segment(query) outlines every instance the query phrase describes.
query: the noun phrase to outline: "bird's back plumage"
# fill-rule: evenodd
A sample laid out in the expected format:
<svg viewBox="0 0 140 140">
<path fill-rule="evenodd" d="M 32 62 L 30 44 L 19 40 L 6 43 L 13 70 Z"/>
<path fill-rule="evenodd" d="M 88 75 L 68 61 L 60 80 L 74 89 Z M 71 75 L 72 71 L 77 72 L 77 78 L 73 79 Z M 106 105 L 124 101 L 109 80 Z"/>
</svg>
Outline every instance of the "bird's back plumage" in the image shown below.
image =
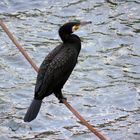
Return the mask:
<svg viewBox="0 0 140 140">
<path fill-rule="evenodd" d="M 78 53 L 75 48 L 68 45 L 65 48 L 62 44 L 60 47 L 59 45 L 59 49 L 56 49 L 51 52 L 45 59 L 41 65 L 38 75 L 36 84 L 35 93 L 35 98 L 38 99 L 42 99 L 46 96 L 47 96 L 56 91 L 61 89 L 65 83 L 71 73 L 73 69 L 76 64 L 78 55 Z"/>
<path fill-rule="evenodd" d="M 71 73 L 73 69 L 76 64 L 78 55 L 79 53 L 75 48 L 68 44 L 67 43 L 67 47 L 64 47 L 62 43 L 61 45 L 57 46 L 52 52 L 50 52 L 44 60 L 40 67 L 37 78 L 35 90 L 35 95 L 33 100 L 30 106 L 27 111 L 26 116 L 25 114 L 24 120 L 25 122 L 29 122 L 36 118 L 41 106 L 42 100 L 44 97 L 48 96 L 53 93 L 57 94 L 57 97 L 63 86 L 67 80 Z"/>
</svg>

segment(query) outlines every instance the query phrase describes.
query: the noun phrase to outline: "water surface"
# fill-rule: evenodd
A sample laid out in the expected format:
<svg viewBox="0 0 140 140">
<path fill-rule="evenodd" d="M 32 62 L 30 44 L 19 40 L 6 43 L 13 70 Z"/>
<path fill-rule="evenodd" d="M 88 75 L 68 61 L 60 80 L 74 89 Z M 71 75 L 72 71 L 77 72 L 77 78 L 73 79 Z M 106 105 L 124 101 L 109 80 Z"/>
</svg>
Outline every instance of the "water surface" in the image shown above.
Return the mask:
<svg viewBox="0 0 140 140">
<path fill-rule="evenodd" d="M 39 66 L 47 54 L 56 46 L 61 42 L 57 32 L 60 26 L 67 21 L 78 19 L 82 21 L 92 21 L 92 25 L 86 26 L 75 33 L 82 38 L 82 49 L 79 57 L 79 61 L 70 78 L 64 87 L 63 91 L 69 102 L 82 116 L 103 133 L 111 140 L 140 140 L 140 44 L 140 4 L 139 0 L 116 0 L 112 1 L 106 0 L 70 0 L 50 0 L 46 1 L 36 0 L 10 0 L 2 0 L 0 3 L 0 17 L 4 20 L 8 27 L 18 39 L 18 40 L 26 50 L 34 61 Z M 5 34 L 0 27 L 0 140 L 34 139 L 39 140 L 96 140 L 97 138 L 84 126 L 80 124 L 78 120 L 74 117 L 64 105 L 58 103 L 58 100 L 52 95 L 45 99 L 37 119 L 30 123 L 24 123 L 23 120 L 24 115 L 33 97 L 36 77 L 36 73 Z"/>
</svg>

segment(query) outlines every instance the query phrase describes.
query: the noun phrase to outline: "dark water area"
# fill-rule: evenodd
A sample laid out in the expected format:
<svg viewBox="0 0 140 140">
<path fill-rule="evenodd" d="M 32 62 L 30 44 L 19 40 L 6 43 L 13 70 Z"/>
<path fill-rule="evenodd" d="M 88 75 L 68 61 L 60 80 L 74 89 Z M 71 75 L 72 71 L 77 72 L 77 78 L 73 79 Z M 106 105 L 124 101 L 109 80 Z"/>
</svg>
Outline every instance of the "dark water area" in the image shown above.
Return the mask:
<svg viewBox="0 0 140 140">
<path fill-rule="evenodd" d="M 11 32 L 15 35 L 37 65 L 39 66 L 47 54 L 56 46 L 61 42 L 57 32 L 60 26 L 65 22 L 77 19 L 83 21 L 92 21 L 92 24 L 77 30 L 76 34 L 80 36 L 82 40 L 82 49 L 79 57 L 79 61 L 71 76 L 64 87 L 63 92 L 69 102 L 89 123 L 93 125 L 111 140 L 140 140 L 140 0 L 70 0 L 48 0 L 44 1 L 38 0 L 0 0 L 0 18 L 4 20 Z M 36 73 L 15 47 L 0 27 L 0 140 L 56 140 L 96 140 L 97 138 L 71 114 L 64 104 L 59 104 L 57 99 L 52 95 L 47 98 L 43 101 L 42 107 L 37 119 L 29 123 L 24 123 L 23 118 L 28 107 L 33 97 L 36 78 Z"/>
</svg>

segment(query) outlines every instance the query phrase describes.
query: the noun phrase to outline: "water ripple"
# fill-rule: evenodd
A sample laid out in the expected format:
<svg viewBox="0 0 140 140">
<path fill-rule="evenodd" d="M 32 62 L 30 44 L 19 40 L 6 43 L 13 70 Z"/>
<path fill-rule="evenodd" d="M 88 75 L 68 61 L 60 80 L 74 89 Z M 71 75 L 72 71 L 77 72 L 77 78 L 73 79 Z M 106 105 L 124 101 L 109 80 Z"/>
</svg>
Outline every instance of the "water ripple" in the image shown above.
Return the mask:
<svg viewBox="0 0 140 140">
<path fill-rule="evenodd" d="M 87 0 L 58 1 L 54 0 L 43 1 L 37 0 L 21 0 L 19 1 L 14 0 L 10 1 L 0 1 L 0 16 L 6 23 L 9 28 L 18 39 L 38 66 L 40 65 L 46 55 L 61 41 L 57 33 L 59 26 L 68 21 L 77 19 L 84 21 L 92 21 L 91 25 L 83 28 L 75 33 L 82 38 L 82 49 L 79 57 L 79 61 L 70 78 L 64 87 L 63 91 L 68 100 L 72 105 L 77 110 L 93 125 L 105 134 L 111 139 L 115 140 L 120 139 L 135 140 L 139 139 L 140 135 L 139 123 L 140 119 L 140 97 L 140 46 L 139 48 L 140 40 L 140 20 L 139 16 L 140 12 L 140 2 L 137 0 L 93 0 L 95 1 Z M 58 103 L 58 101 L 53 95 L 45 99 L 40 112 L 36 120 L 28 124 L 23 122 L 23 117 L 32 99 L 34 92 L 34 87 L 36 78 L 36 74 L 28 63 L 14 46 L 4 32 L 0 28 L 0 104 L 0 139 L 19 139 L 23 140 L 32 139 L 48 139 L 61 140 L 66 139 L 75 140 L 88 139 L 86 140 L 97 139 L 78 121 L 77 121 L 64 105 Z"/>
</svg>

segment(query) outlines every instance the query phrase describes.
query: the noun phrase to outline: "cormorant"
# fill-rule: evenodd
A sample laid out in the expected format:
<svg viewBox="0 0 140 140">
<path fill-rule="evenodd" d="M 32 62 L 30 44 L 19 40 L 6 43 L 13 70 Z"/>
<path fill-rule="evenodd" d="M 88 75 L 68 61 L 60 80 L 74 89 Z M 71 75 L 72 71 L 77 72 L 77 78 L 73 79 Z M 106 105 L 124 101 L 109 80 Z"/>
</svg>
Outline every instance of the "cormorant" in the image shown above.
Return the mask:
<svg viewBox="0 0 140 140">
<path fill-rule="evenodd" d="M 62 104 L 62 99 L 64 99 L 63 95 L 62 94 L 62 89 L 65 83 L 69 77 L 75 66 L 76 65 L 78 56 L 81 49 L 81 41 L 79 37 L 72 32 L 76 31 L 80 26 L 85 25 L 90 23 L 92 22 L 85 22 L 75 21 L 73 22 L 69 22 L 60 27 L 59 31 L 59 35 L 60 37 L 63 42 L 58 46 L 51 51 L 46 57 L 40 66 L 36 82 L 34 98 L 29 108 L 28 109 L 24 119 L 25 122 L 29 122 L 35 119 L 40 109 L 43 98 L 50 95 L 50 94 L 54 93 L 55 95 L 60 101 Z"/>
</svg>

